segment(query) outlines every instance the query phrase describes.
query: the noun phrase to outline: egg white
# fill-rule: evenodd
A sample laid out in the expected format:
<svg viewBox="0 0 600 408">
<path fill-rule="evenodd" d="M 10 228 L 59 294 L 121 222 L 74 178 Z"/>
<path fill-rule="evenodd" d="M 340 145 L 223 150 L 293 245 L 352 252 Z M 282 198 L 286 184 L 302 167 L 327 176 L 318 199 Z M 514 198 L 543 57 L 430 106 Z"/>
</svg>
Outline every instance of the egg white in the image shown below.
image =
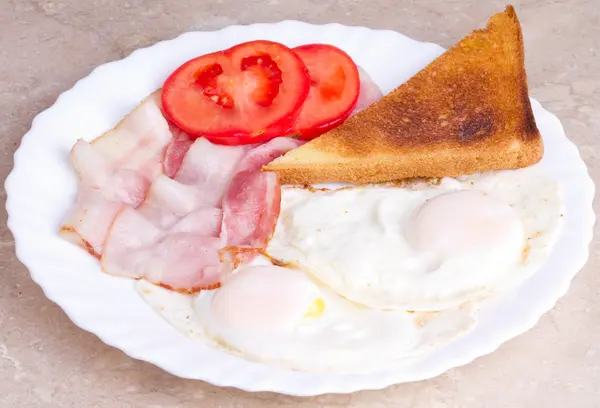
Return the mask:
<svg viewBox="0 0 600 408">
<path fill-rule="evenodd" d="M 541 267 L 562 226 L 563 203 L 559 183 L 541 176 L 533 167 L 519 170 L 492 172 L 460 178 L 443 178 L 438 183 L 420 182 L 403 187 L 375 185 L 350 187 L 327 191 L 290 187 L 283 188 L 281 212 L 274 236 L 267 247 L 267 254 L 280 261 L 295 264 L 329 287 L 335 292 L 353 301 L 373 308 L 433 311 L 456 307 L 466 302 L 477 300 L 521 282 Z M 450 254 L 441 259 L 414 247 L 406 233 L 416 210 L 428 200 L 452 191 L 480 191 L 511 207 L 521 223 L 524 236 L 502 244 L 515 247 L 514 259 L 505 259 L 490 255 L 493 251 L 473 251 L 466 256 L 454 257 Z"/>
<path fill-rule="evenodd" d="M 413 313 L 402 311 L 387 311 L 371 309 L 355 304 L 337 295 L 330 290 L 313 282 L 306 274 L 296 270 L 287 269 L 284 273 L 292 275 L 290 293 L 297 291 L 299 282 L 305 280 L 301 285 L 306 293 L 306 313 L 299 319 L 295 315 L 283 324 L 276 324 L 272 327 L 263 327 L 266 319 L 258 319 L 263 322 L 253 327 L 251 322 L 240 327 L 228 325 L 214 310 L 215 300 L 222 288 L 212 291 L 204 291 L 195 296 L 179 294 L 151 284 L 142 280 L 137 283 L 137 290 L 149 304 L 178 330 L 195 339 L 227 352 L 259 362 L 295 370 L 315 372 L 365 372 L 388 365 L 397 360 L 411 359 L 437 348 L 468 332 L 475 324 L 475 306 L 471 304 L 439 313 Z M 310 312 L 315 299 L 323 304 L 317 313 Z M 241 303 L 240 308 L 253 306 Z M 281 285 L 277 285 L 278 290 L 286 290 Z"/>
</svg>

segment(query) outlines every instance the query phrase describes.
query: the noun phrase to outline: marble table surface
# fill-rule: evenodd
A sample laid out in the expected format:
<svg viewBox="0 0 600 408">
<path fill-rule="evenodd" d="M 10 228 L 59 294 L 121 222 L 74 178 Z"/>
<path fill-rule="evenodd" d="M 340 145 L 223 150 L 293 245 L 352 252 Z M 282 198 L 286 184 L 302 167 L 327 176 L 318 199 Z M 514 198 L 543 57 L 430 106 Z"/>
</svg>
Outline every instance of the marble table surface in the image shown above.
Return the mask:
<svg viewBox="0 0 600 408">
<path fill-rule="evenodd" d="M 511 341 L 492 354 L 429 381 L 393 386 L 384 390 L 304 398 L 218 388 L 202 382 L 178 379 L 151 365 L 130 358 L 74 325 L 56 305 L 48 301 L 15 256 L 13 238 L 6 226 L 6 212 L 0 227 L 0 408 L 8 407 L 298 407 L 368 407 L 455 408 L 548 407 L 591 408 L 600 406 L 600 273 L 600 234 L 596 234 L 587 266 L 576 277 L 568 293 L 527 333 Z M 12 155 L 35 115 L 50 106 L 59 95 L 99 64 L 124 57 L 137 48 L 192 30 L 210 30 L 233 24 L 297 19 L 315 23 L 334 22 L 397 30 L 415 39 L 435 42 L 448 47 L 472 29 L 482 25 L 491 14 L 504 8 L 503 1 L 416 0 L 408 1 L 384 0 L 256 0 L 0 0 L 0 144 L 3 155 L 0 171 L 3 180 L 12 167 Z M 598 154 L 600 150 L 600 0 L 525 0 L 514 2 L 523 26 L 531 95 L 561 119 L 569 137 L 575 141 L 595 180 L 600 181 Z"/>
</svg>

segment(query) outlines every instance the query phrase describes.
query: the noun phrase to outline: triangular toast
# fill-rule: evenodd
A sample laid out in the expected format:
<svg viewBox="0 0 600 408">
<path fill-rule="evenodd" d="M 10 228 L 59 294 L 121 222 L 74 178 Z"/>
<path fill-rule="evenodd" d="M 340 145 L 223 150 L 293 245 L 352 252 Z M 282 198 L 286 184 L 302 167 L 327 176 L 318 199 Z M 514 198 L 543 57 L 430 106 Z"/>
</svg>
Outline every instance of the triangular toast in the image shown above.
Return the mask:
<svg viewBox="0 0 600 408">
<path fill-rule="evenodd" d="M 376 103 L 347 120 L 344 124 L 275 160 L 266 166 L 263 170 L 279 172 L 282 183 L 309 184 L 330 181 L 361 183 L 375 183 L 417 177 L 435 177 L 464 175 L 483 171 L 526 167 L 539 161 L 543 154 L 543 143 L 534 119 L 528 93 L 521 28 L 514 9 L 509 5 L 505 11 L 491 17 L 485 30 L 476 30 L 407 81 Z"/>
</svg>

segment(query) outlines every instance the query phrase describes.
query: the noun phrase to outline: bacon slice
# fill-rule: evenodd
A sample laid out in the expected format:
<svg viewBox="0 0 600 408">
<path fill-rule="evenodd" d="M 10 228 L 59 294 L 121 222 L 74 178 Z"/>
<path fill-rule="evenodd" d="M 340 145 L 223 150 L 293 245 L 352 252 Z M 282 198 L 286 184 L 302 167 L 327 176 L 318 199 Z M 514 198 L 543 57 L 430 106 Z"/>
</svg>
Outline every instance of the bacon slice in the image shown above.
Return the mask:
<svg viewBox="0 0 600 408">
<path fill-rule="evenodd" d="M 173 139 L 168 123 L 162 115 L 159 90 L 150 95 L 127 116 L 112 130 L 97 138 L 91 142 L 94 149 L 110 159 L 114 167 L 132 170 L 151 180 L 162 173 L 162 163 L 166 146 Z"/>
<path fill-rule="evenodd" d="M 90 143 L 80 140 L 73 147 L 70 157 L 79 179 L 77 199 L 75 205 L 58 232 L 66 239 L 84 248 L 95 256 L 101 255 L 108 230 L 116 215 L 125 206 L 137 207 L 141 204 L 151 183 L 162 171 L 162 159 L 165 147 L 172 138 L 167 122 L 161 114 L 159 94 L 154 92 L 139 105 L 113 129 Z"/>
<path fill-rule="evenodd" d="M 218 237 L 220 236 L 223 215 L 223 211 L 218 208 L 203 207 L 187 215 L 176 223 L 170 230 L 171 233 L 188 233 L 205 236 Z"/>
<path fill-rule="evenodd" d="M 221 228 L 222 210 L 216 206 L 204 206 L 202 197 L 201 196 L 202 192 L 193 185 L 184 185 L 161 174 L 154 182 L 148 192 L 147 198 L 144 202 L 137 210 L 144 218 L 161 230 L 169 230 L 177 224 L 192 222 L 194 216 L 204 215 L 213 220 L 219 218 L 215 227 L 211 227 L 208 231 L 212 231 L 216 229 L 216 233 L 209 233 L 203 229 L 194 232 L 209 235 L 219 236 Z"/>
<path fill-rule="evenodd" d="M 176 127 L 171 125 L 171 130 L 173 137 L 166 150 L 163 166 L 166 175 L 171 178 L 175 177 L 180 167 L 187 152 L 195 141 L 186 133 Z"/>
<path fill-rule="evenodd" d="M 198 207 L 197 200 L 197 190 L 192 186 L 187 186 L 177 182 L 164 175 L 160 175 L 152 184 L 149 189 L 145 200 L 138 209 L 141 214 L 158 228 L 164 229 L 169 228 L 175 223 Z"/>
<path fill-rule="evenodd" d="M 365 70 L 360 67 L 358 67 L 360 82 L 360 90 L 358 100 L 356 105 L 351 115 L 355 114 L 366 108 L 377 101 L 383 97 L 383 95 L 381 91 L 377 85 L 368 74 Z"/>
<path fill-rule="evenodd" d="M 290 150 L 303 144 L 304 142 L 290 138 L 275 138 L 269 142 L 253 149 L 248 152 L 238 165 L 228 190 L 223 200 L 223 233 L 224 239 L 229 247 L 245 247 L 264 248 L 273 234 L 279 213 L 280 199 L 280 186 L 277 173 L 261 172 L 261 167 Z"/>
<path fill-rule="evenodd" d="M 204 138 L 200 138 L 195 141 L 188 151 L 174 179 L 169 178 L 165 175 L 158 176 L 150 188 L 143 204 L 139 207 L 139 211 L 152 223 L 162 229 L 169 228 L 176 222 L 197 209 L 204 207 L 213 208 L 221 208 L 221 201 L 233 175 L 235 167 L 248 149 L 244 146 L 228 146 L 214 145 Z"/>
<path fill-rule="evenodd" d="M 138 257 L 149 261 L 145 270 L 144 279 L 179 292 L 193 293 L 206 289 L 214 289 L 220 286 L 221 275 L 221 265 L 219 257 L 219 250 L 222 246 L 221 239 L 191 234 L 174 234 L 167 237 L 157 245 L 139 253 Z"/>
<path fill-rule="evenodd" d="M 252 148 L 214 145 L 202 138 L 196 140 L 185 155 L 180 168 L 173 179 L 160 175 L 151 186 L 144 202 L 136 209 L 126 207 L 117 216 L 109 233 L 102 259 L 103 270 L 110 274 L 144 279 L 177 291 L 191 293 L 202 289 L 217 287 L 222 275 L 242 260 L 247 261 L 259 250 L 265 247 L 275 228 L 280 207 L 280 187 L 276 173 L 262 173 L 261 167 L 283 153 L 304 143 L 290 138 L 277 138 L 266 144 Z M 222 249 L 227 246 L 225 260 L 230 261 L 221 263 Z"/>
<path fill-rule="evenodd" d="M 108 232 L 109 227 L 123 206 L 123 203 L 113 202 L 105 199 L 100 190 L 79 188 L 75 204 L 64 223 L 60 228 L 59 233 L 61 237 L 81 247 L 98 259 L 101 255 L 104 241 Z"/>
<path fill-rule="evenodd" d="M 213 208 L 203 208 L 190 213 L 168 229 L 162 230 L 147 219 L 137 210 L 125 207 L 117 217 L 111 228 L 102 259 L 102 267 L 105 272 L 115 275 L 138 279 L 143 278 L 153 283 L 161 285 L 177 291 L 192 293 L 202 289 L 217 287 L 220 278 L 221 263 L 218 254 L 223 245 L 222 240 L 218 237 L 221 221 L 221 210 Z"/>
<path fill-rule="evenodd" d="M 250 147 L 248 146 L 226 146 L 213 144 L 204 138 L 199 138 L 192 145 L 185 156 L 174 180 L 184 185 L 192 185 L 197 189 L 198 193 L 199 204 L 205 206 L 219 206 L 238 163 Z"/>
<path fill-rule="evenodd" d="M 279 212 L 280 188 L 276 173 L 261 173 L 261 167 L 287 151 L 304 143 L 290 138 L 278 138 L 259 146 L 218 146 L 201 137 L 193 141 L 187 135 L 170 126 L 162 115 L 158 90 L 144 101 L 116 127 L 92 142 L 78 141 L 72 149 L 71 160 L 80 181 L 76 203 L 60 232 L 66 238 L 80 245 L 101 260 L 103 270 L 110 274 L 149 281 L 178 291 L 191 293 L 206 288 L 218 287 L 222 274 L 232 265 L 220 261 L 220 252 L 224 247 L 233 248 L 231 254 L 253 254 L 256 249 L 264 248 L 273 233 Z"/>
<path fill-rule="evenodd" d="M 223 227 L 223 234 L 228 246 L 245 246 L 261 248 L 265 246 L 272 235 L 279 212 L 280 198 L 280 190 L 278 177 L 277 173 L 262 173 L 257 171 L 246 174 L 243 180 L 239 178 L 235 179 L 224 200 L 223 207 L 224 212 Z"/>
<path fill-rule="evenodd" d="M 221 265 L 219 251 L 225 243 L 220 235 L 223 215 L 221 203 L 236 166 L 246 151 L 247 147 L 213 145 L 207 139 L 199 138 L 189 148 L 174 179 L 161 175 L 157 177 L 148 191 L 146 199 L 137 209 L 127 208 L 119 213 L 108 235 L 102 261 L 103 270 L 110 274 L 144 279 L 177 291 L 190 293 L 217 285 L 221 275 Z"/>
</svg>

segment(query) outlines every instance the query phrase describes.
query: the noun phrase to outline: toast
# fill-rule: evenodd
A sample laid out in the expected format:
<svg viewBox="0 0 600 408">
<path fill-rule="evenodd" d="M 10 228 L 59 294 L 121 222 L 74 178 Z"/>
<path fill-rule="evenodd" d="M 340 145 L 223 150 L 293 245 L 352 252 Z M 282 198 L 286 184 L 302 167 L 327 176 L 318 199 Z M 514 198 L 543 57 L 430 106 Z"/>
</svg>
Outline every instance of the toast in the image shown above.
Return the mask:
<svg viewBox="0 0 600 408">
<path fill-rule="evenodd" d="M 491 16 L 485 29 L 474 31 L 403 84 L 374 104 L 350 118 L 345 123 L 266 165 L 263 170 L 279 172 L 282 183 L 307 184 L 331 181 L 358 183 L 377 183 L 419 177 L 456 176 L 491 170 L 515 169 L 529 166 L 539 161 L 543 154 L 543 142 L 535 122 L 528 94 L 527 80 L 524 65 L 524 49 L 520 24 L 513 8 L 507 5 L 506 11 Z"/>
</svg>

